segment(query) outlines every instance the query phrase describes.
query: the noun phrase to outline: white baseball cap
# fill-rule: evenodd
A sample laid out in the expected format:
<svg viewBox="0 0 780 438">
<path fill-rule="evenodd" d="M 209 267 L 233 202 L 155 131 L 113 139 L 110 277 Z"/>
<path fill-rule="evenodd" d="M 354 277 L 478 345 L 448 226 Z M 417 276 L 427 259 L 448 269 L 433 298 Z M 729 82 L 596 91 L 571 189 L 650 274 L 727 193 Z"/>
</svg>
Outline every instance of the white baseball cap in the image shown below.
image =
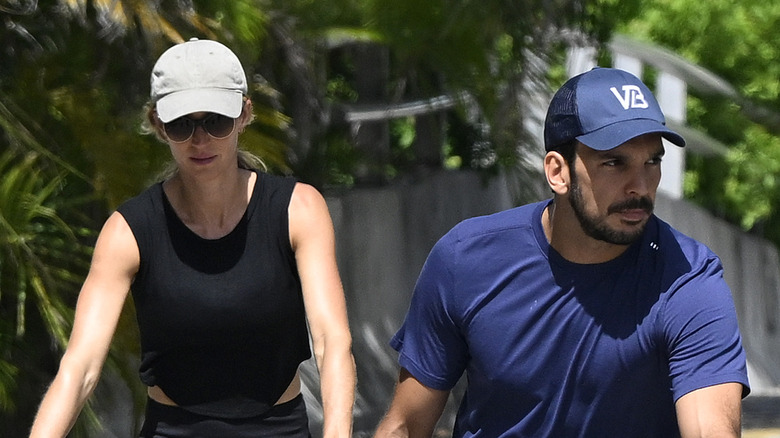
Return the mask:
<svg viewBox="0 0 780 438">
<path fill-rule="evenodd" d="M 199 112 L 212 112 L 235 118 L 241 114 L 243 103 L 243 96 L 248 92 L 246 77 L 242 66 L 236 55 L 228 48 L 219 42 L 194 38 L 186 42 L 175 45 L 164 52 L 156 62 L 151 75 L 151 99 L 155 104 L 159 119 L 165 123 L 188 114 Z"/>
</svg>

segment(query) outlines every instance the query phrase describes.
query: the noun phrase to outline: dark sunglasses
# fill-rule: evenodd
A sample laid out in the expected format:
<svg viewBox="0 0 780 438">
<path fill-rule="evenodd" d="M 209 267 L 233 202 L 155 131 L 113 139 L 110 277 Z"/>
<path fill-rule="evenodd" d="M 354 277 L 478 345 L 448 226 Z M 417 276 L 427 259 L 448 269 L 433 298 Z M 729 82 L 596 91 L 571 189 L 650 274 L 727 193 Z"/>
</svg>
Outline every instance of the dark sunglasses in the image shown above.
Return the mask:
<svg viewBox="0 0 780 438">
<path fill-rule="evenodd" d="M 212 113 L 201 119 L 193 119 L 187 116 L 180 117 L 170 122 L 164 124 L 164 130 L 168 138 L 174 142 L 184 142 L 190 139 L 198 126 L 202 127 L 205 132 L 215 139 L 223 139 L 229 136 L 233 132 L 235 125 L 235 119 L 219 114 Z"/>
</svg>

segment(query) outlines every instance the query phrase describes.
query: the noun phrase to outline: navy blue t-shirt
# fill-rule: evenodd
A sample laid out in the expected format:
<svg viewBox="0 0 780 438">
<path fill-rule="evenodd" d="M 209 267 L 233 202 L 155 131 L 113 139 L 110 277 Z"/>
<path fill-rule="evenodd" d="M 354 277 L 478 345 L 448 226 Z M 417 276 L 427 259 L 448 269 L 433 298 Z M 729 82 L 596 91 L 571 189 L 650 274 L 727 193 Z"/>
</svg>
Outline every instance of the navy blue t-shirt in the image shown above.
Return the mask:
<svg viewBox="0 0 780 438">
<path fill-rule="evenodd" d="M 547 201 L 464 221 L 444 236 L 432 250 L 419 277 L 405 323 L 392 340 L 401 365 L 425 385 L 439 390 L 451 390 L 465 371 L 468 385 L 458 413 L 453 436 L 458 437 L 679 437 L 674 402 L 684 394 L 703 387 L 729 382 L 740 382 L 749 392 L 745 360 L 733 302 L 719 259 L 706 246 L 678 232 L 653 215 L 642 238 L 630 246 L 621 256 L 605 263 L 584 265 L 568 262 L 548 244 L 540 220 Z"/>
</svg>

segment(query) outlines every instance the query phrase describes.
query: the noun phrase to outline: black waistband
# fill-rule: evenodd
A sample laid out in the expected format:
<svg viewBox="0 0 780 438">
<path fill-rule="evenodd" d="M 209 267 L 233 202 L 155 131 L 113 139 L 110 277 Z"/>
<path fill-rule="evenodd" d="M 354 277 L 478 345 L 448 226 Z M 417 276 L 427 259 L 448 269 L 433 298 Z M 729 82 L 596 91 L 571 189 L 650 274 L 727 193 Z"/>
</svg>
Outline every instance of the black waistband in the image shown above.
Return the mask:
<svg viewBox="0 0 780 438">
<path fill-rule="evenodd" d="M 300 394 L 289 401 L 276 405 L 267 412 L 256 417 L 237 419 L 226 419 L 210 417 L 190 412 L 180 407 L 165 405 L 151 399 L 147 399 L 146 415 L 140 438 L 150 437 L 187 438 L 211 436 L 252 437 L 270 437 L 287 436 L 301 438 L 309 438 L 308 421 L 304 396 Z"/>
</svg>

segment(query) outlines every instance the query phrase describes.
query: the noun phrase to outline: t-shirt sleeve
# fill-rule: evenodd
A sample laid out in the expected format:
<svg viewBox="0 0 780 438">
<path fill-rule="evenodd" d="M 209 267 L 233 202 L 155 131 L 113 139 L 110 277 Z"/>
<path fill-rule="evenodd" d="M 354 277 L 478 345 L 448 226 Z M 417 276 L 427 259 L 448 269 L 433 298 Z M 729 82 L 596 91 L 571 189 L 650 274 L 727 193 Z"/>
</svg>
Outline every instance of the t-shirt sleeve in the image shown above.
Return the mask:
<svg viewBox="0 0 780 438">
<path fill-rule="evenodd" d="M 709 386 L 725 383 L 736 382 L 743 385 L 743 397 L 750 392 L 747 374 L 745 353 L 742 346 L 735 308 L 730 290 L 723 277 L 723 271 L 720 262 L 715 256 L 708 259 L 699 270 L 681 281 L 667 302 L 664 311 L 665 323 L 664 327 L 668 348 L 670 374 L 672 381 L 672 390 L 675 401 L 689 392 Z"/>
<path fill-rule="evenodd" d="M 453 267 L 455 256 L 452 239 L 448 234 L 436 244 L 430 253 L 417 280 L 407 315 L 402 326 L 390 342 L 391 346 L 399 352 L 399 364 L 406 369 L 423 384 L 433 389 L 444 390 L 452 389 L 464 371 L 467 357 L 467 347 L 454 314 L 457 304 L 453 298 L 455 285 Z"/>
</svg>

